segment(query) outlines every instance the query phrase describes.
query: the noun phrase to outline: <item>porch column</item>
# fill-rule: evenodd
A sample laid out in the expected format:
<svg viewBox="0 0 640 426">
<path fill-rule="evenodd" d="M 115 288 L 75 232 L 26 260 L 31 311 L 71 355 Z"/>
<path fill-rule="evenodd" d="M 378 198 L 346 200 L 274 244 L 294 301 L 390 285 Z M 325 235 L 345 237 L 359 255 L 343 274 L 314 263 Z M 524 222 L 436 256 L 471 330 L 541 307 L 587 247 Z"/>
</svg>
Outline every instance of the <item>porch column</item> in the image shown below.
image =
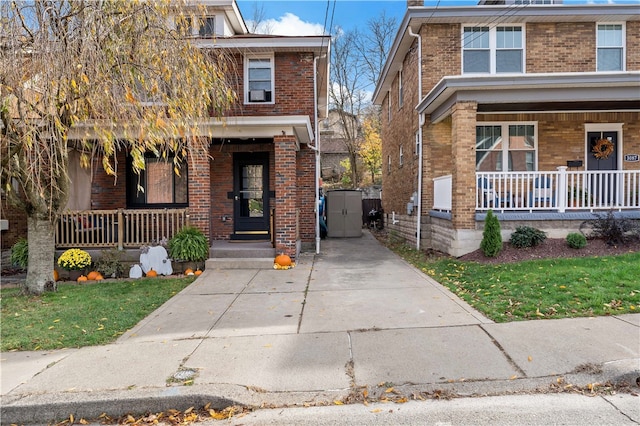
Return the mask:
<svg viewBox="0 0 640 426">
<path fill-rule="evenodd" d="M 274 136 L 275 154 L 275 190 L 276 194 L 275 209 L 275 229 L 271 231 L 275 233 L 275 246 L 277 254 L 284 253 L 294 258 L 296 254 L 296 244 L 297 222 L 296 212 L 297 200 L 296 169 L 296 140 L 295 136 L 287 135 Z"/>
<path fill-rule="evenodd" d="M 201 230 L 209 241 L 210 238 L 210 204 L 211 200 L 210 193 L 210 170 L 209 159 L 206 153 L 196 153 L 191 157 L 187 158 L 182 166 L 188 166 L 188 186 L 189 208 L 189 221 L 191 225 Z"/>
<path fill-rule="evenodd" d="M 452 113 L 452 142 L 451 153 L 453 162 L 452 179 L 452 224 L 454 229 L 475 229 L 475 194 L 476 188 L 475 165 L 476 116 L 477 102 L 459 102 L 454 105 Z"/>
</svg>

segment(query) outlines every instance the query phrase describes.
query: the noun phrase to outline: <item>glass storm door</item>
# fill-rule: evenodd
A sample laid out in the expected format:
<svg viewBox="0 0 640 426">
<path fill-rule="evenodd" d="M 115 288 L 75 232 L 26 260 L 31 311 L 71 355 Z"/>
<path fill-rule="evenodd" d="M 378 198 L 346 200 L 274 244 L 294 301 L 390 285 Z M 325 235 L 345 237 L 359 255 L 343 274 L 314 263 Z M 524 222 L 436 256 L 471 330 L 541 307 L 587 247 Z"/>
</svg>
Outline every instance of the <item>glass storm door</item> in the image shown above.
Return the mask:
<svg viewBox="0 0 640 426">
<path fill-rule="evenodd" d="M 250 154 L 236 153 L 234 157 L 234 232 L 231 238 L 242 240 L 264 240 L 270 238 L 270 220 L 268 170 L 268 153 L 254 153 Z"/>
</svg>

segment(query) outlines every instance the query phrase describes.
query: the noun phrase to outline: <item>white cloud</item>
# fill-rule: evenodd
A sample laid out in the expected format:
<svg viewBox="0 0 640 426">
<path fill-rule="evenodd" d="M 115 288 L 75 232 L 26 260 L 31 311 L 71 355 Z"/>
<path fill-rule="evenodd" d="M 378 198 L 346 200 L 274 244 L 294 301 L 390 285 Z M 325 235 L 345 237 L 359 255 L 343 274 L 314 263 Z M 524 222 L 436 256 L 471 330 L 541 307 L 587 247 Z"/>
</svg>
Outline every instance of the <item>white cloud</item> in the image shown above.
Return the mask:
<svg viewBox="0 0 640 426">
<path fill-rule="evenodd" d="M 268 19 L 260 23 L 260 24 L 255 32 L 259 34 L 264 34 L 290 36 L 323 35 L 323 27 L 321 24 L 302 21 L 299 17 L 291 13 L 287 12 L 284 15 L 277 19 Z M 252 22 L 247 22 L 248 26 L 251 27 Z"/>
</svg>

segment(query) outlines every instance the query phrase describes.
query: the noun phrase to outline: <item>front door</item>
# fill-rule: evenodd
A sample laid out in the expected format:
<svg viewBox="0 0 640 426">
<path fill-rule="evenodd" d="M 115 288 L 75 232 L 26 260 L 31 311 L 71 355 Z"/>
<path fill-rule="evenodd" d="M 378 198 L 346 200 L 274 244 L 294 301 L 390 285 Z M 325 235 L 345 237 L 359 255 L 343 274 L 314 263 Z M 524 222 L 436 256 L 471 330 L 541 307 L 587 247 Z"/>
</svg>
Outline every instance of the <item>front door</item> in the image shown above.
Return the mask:
<svg viewBox="0 0 640 426">
<path fill-rule="evenodd" d="M 269 172 L 268 168 L 269 162 L 268 153 L 234 153 L 234 190 L 233 194 L 234 204 L 234 231 L 230 239 L 241 240 L 270 240 L 270 232 L 269 183 Z"/>
<path fill-rule="evenodd" d="M 592 171 L 600 171 L 605 172 L 618 170 L 618 131 L 592 131 L 587 133 L 587 170 Z M 595 206 L 600 206 L 615 205 L 618 196 L 617 189 L 619 186 L 617 182 L 617 175 L 610 173 L 597 173 L 591 177 L 590 188 L 591 196 Z"/>
</svg>

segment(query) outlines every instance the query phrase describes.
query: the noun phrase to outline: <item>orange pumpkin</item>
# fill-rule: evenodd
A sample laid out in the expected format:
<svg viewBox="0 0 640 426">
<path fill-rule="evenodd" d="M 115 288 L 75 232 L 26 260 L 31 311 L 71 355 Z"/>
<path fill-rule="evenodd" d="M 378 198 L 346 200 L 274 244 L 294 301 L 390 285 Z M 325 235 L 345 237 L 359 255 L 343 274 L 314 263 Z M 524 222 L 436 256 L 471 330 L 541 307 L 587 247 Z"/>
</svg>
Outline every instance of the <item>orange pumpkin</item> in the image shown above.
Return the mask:
<svg viewBox="0 0 640 426">
<path fill-rule="evenodd" d="M 58 271 L 54 269 L 53 274 L 53 278 L 56 283 L 59 279 L 59 275 Z"/>
<path fill-rule="evenodd" d="M 98 278 L 96 278 L 99 274 L 100 273 L 96 271 L 92 271 L 87 274 L 87 279 L 90 280 L 95 280 Z"/>
<path fill-rule="evenodd" d="M 281 254 L 275 257 L 274 263 L 280 266 L 291 266 L 292 260 L 291 262 L 291 258 L 287 255 L 285 254 Z"/>
<path fill-rule="evenodd" d="M 82 275 L 77 278 L 77 282 L 84 282 L 88 280 L 88 278 L 86 276 Z"/>
<path fill-rule="evenodd" d="M 158 275 L 156 271 L 152 269 L 150 269 L 146 274 L 147 277 L 157 277 L 157 275 Z"/>
<path fill-rule="evenodd" d="M 199 276 L 201 275 L 203 271 L 199 269 L 197 269 L 194 273 L 195 276 Z"/>
<path fill-rule="evenodd" d="M 98 273 L 95 277 L 94 279 L 97 281 L 104 280 L 104 278 L 102 274 Z"/>
<path fill-rule="evenodd" d="M 184 274 L 190 276 L 190 275 L 194 275 L 194 271 L 190 268 L 187 268 L 184 272 Z"/>
</svg>

